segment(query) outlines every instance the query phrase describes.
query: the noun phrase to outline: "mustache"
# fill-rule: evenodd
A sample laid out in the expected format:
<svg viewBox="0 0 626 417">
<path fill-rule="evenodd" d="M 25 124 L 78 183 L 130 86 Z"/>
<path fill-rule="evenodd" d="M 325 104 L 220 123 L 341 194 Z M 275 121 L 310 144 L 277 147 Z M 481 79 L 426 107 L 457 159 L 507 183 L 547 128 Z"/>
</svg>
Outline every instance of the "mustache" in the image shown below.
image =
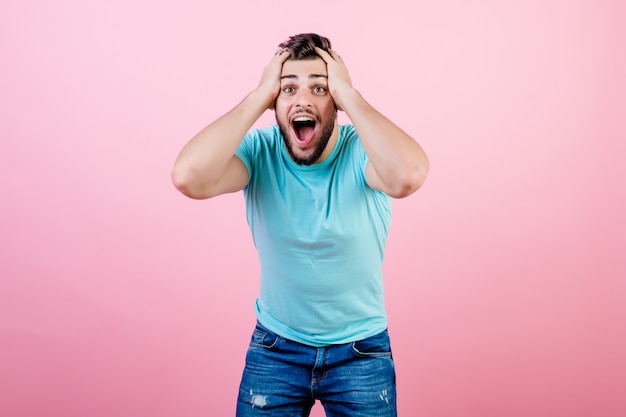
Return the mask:
<svg viewBox="0 0 626 417">
<path fill-rule="evenodd" d="M 316 113 L 311 110 L 312 109 L 304 108 L 306 109 L 301 109 L 297 110 L 293 113 L 290 115 L 290 119 L 292 119 L 297 116 L 303 114 L 307 114 L 313 116 L 318 122 L 319 120 L 319 118 Z"/>
</svg>

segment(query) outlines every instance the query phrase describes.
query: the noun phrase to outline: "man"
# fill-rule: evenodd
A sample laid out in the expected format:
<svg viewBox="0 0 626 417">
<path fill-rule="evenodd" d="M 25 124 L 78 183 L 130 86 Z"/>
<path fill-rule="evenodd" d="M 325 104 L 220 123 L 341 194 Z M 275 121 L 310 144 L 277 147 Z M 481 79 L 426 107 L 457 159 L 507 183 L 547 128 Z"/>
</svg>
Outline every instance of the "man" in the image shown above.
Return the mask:
<svg viewBox="0 0 626 417">
<path fill-rule="evenodd" d="M 352 84 L 346 67 L 328 39 L 312 33 L 290 36 L 267 65 L 258 86 L 239 105 L 198 133 L 182 150 L 171 173 L 176 188 L 191 198 L 204 199 L 243 189 L 247 208 L 247 217 L 261 264 L 261 284 L 256 306 L 257 323 L 248 351 L 237 403 L 237 416 L 308 416 L 315 399 L 321 401 L 328 416 L 396 416 L 395 375 L 388 334 L 382 283 L 382 258 L 390 220 L 390 197 L 403 198 L 415 192 L 424 182 L 429 166 L 426 155 L 414 140 L 365 101 Z M 277 125 L 263 129 L 250 129 L 266 109 L 274 109 Z M 337 125 L 337 110 L 344 111 L 354 125 Z"/>
</svg>

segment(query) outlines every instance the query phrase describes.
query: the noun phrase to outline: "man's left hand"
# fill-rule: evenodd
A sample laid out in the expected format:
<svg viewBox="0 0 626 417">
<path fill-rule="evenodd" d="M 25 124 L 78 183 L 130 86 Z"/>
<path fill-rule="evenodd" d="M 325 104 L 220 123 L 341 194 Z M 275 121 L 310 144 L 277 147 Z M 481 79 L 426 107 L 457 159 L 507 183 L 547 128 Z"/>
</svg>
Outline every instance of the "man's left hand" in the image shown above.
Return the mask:
<svg viewBox="0 0 626 417">
<path fill-rule="evenodd" d="M 341 99 L 349 92 L 353 90 L 351 79 L 346 66 L 340 56 L 332 49 L 327 52 L 320 48 L 316 47 L 315 49 L 317 53 L 327 64 L 328 80 L 328 87 L 331 95 L 338 109 L 343 111 L 344 107 Z"/>
</svg>

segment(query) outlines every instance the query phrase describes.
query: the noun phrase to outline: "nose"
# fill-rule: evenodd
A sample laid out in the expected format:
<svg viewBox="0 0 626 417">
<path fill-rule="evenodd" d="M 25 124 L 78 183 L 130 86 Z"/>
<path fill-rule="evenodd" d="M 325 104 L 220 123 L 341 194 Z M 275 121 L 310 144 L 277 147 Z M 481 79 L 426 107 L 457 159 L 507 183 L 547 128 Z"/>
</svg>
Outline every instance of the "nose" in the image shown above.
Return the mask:
<svg viewBox="0 0 626 417">
<path fill-rule="evenodd" d="M 296 95 L 294 104 L 297 106 L 302 107 L 309 107 L 312 105 L 311 94 L 307 89 L 299 89 Z"/>
</svg>

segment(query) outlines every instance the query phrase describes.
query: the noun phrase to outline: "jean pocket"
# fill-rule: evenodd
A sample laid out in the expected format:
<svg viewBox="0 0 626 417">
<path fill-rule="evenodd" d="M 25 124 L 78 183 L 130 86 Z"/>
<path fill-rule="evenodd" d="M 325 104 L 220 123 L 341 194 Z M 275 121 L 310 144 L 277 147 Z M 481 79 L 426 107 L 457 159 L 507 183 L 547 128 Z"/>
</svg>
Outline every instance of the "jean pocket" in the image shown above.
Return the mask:
<svg viewBox="0 0 626 417">
<path fill-rule="evenodd" d="M 250 343 L 250 347 L 260 347 L 268 349 L 275 347 L 278 341 L 279 337 L 275 334 L 267 329 L 266 329 L 260 325 L 257 325 L 252 335 Z"/>
<path fill-rule="evenodd" d="M 352 343 L 352 349 L 355 354 L 361 357 L 391 358 L 392 354 L 391 352 L 390 341 L 386 330 L 374 336 L 362 340 L 356 341 Z"/>
</svg>

